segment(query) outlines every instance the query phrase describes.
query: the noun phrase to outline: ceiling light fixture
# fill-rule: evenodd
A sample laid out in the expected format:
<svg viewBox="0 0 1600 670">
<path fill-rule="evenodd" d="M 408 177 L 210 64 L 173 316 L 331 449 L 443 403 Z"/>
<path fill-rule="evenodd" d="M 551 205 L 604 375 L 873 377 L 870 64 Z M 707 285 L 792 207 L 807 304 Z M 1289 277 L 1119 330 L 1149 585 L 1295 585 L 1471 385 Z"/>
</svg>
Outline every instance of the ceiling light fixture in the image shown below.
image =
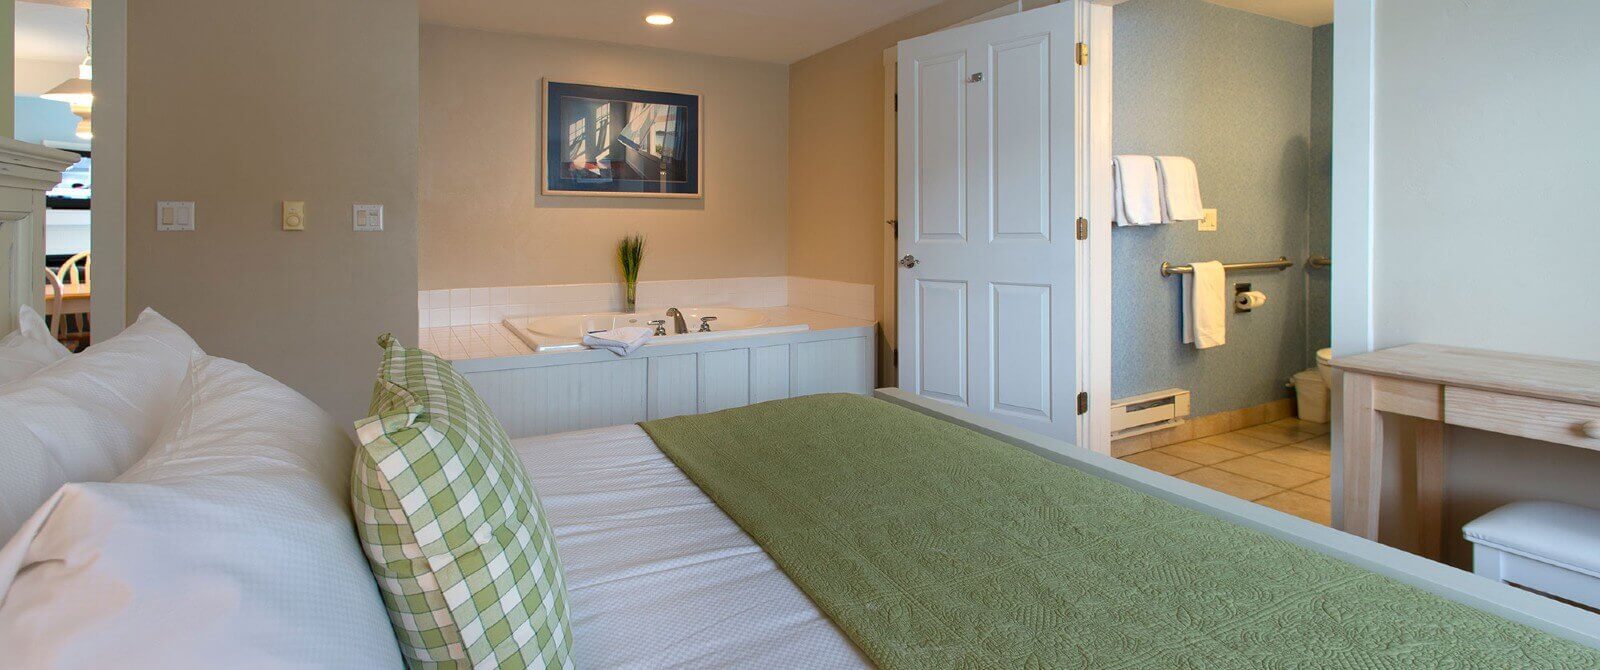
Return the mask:
<svg viewBox="0 0 1600 670">
<path fill-rule="evenodd" d="M 650 24 L 656 26 L 666 26 L 674 23 L 674 19 L 671 15 L 657 13 L 659 14 L 652 14 L 646 17 L 645 21 Z"/>
<path fill-rule="evenodd" d="M 86 39 L 86 56 L 79 68 L 79 76 L 65 81 L 40 96 L 43 99 L 69 103 L 72 113 L 82 118 L 76 129 L 76 135 L 83 139 L 92 139 L 91 115 L 94 98 L 92 81 L 93 77 L 92 54 L 92 12 L 86 11 L 85 29 Z"/>
</svg>

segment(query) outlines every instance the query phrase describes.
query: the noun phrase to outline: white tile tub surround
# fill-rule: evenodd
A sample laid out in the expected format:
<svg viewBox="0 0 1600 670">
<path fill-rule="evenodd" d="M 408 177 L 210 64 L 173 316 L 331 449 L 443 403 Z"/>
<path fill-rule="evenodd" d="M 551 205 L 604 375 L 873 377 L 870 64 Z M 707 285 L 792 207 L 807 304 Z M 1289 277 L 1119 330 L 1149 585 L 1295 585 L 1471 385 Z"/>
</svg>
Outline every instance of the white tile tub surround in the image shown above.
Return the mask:
<svg viewBox="0 0 1600 670">
<path fill-rule="evenodd" d="M 637 299 L 638 308 L 659 308 L 671 306 L 725 305 L 750 308 L 797 306 L 866 321 L 875 319 L 875 292 L 873 286 L 798 277 L 779 276 L 655 281 L 640 282 Z M 419 325 L 422 329 L 484 324 L 498 324 L 503 318 L 620 311 L 624 297 L 621 283 L 605 283 L 433 290 L 418 291 Z"/>
</svg>

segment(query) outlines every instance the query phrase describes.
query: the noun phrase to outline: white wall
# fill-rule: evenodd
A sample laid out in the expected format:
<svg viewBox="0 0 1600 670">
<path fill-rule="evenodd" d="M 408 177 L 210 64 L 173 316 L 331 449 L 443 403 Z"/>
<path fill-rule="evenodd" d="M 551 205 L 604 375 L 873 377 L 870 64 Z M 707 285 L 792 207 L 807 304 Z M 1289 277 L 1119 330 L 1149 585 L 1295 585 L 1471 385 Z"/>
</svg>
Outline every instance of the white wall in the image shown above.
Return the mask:
<svg viewBox="0 0 1600 670">
<path fill-rule="evenodd" d="M 1600 361 L 1600 297 L 1593 258 L 1600 252 L 1600 226 L 1595 210 L 1600 194 L 1600 44 L 1592 35 L 1600 20 L 1600 3 L 1547 0 L 1464 2 L 1457 0 L 1378 0 L 1376 13 L 1375 204 L 1373 295 L 1375 347 L 1425 342 Z M 1558 499 L 1600 508 L 1600 454 L 1452 428 L 1449 435 L 1447 537 L 1459 538 L 1459 525 L 1506 501 L 1530 498 Z M 1449 558 L 1460 566 L 1469 561 L 1465 544 L 1456 539 Z"/>
</svg>

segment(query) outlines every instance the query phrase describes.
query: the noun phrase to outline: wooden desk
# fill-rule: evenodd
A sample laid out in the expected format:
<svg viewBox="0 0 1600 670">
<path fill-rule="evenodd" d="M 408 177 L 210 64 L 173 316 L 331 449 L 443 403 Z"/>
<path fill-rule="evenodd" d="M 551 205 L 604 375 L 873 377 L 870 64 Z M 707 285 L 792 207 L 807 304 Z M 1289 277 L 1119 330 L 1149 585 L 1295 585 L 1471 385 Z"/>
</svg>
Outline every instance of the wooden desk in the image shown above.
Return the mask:
<svg viewBox="0 0 1600 670">
<path fill-rule="evenodd" d="M 1409 417 L 1415 426 L 1418 554 L 1437 559 L 1440 555 L 1445 466 L 1444 425 L 1456 425 L 1600 451 L 1600 363 L 1418 344 L 1337 359 L 1331 365 L 1343 371 L 1343 467 L 1343 530 L 1370 539 L 1377 540 L 1384 471 L 1384 423 L 1393 417 Z"/>
<path fill-rule="evenodd" d="M 63 287 L 63 315 L 86 314 L 90 313 L 91 289 L 90 284 L 79 284 Z M 46 301 L 53 299 L 53 290 L 48 286 L 43 290 Z"/>
</svg>

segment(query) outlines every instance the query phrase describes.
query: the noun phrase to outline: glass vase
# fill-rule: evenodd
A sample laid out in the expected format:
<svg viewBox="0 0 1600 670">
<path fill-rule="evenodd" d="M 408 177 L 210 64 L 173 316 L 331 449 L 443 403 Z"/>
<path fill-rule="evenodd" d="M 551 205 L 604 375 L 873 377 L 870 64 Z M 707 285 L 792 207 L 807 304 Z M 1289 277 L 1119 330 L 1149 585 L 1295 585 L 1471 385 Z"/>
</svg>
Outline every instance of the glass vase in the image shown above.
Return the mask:
<svg viewBox="0 0 1600 670">
<path fill-rule="evenodd" d="M 636 309 L 637 280 L 630 280 L 625 282 L 624 311 L 628 313 L 634 313 Z"/>
</svg>

